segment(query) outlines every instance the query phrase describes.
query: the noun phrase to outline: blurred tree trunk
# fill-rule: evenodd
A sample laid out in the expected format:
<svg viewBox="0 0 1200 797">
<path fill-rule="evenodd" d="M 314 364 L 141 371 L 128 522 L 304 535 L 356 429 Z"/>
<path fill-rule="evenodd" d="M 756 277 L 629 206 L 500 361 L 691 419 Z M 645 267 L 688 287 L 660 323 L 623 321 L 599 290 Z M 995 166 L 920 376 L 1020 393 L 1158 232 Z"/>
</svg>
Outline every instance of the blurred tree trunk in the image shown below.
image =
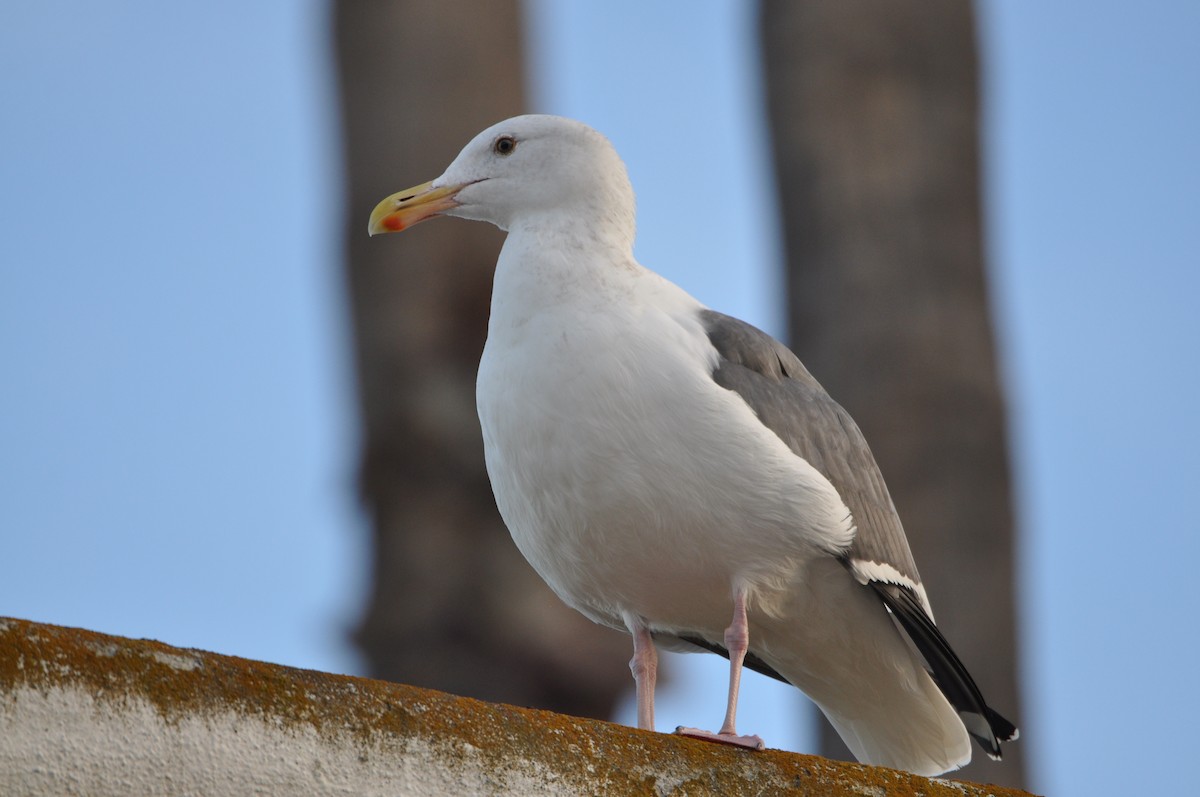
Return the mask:
<svg viewBox="0 0 1200 797">
<path fill-rule="evenodd" d="M 374 572 L 369 606 L 356 637 L 375 676 L 487 699 L 605 718 L 628 685 L 628 639 L 592 624 L 560 603 L 519 555 L 497 513 L 487 478 L 474 399 L 475 374 L 485 337 L 492 272 L 503 234 L 486 224 L 436 220 L 398 237 L 368 239 L 365 223 L 374 204 L 388 194 L 437 176 L 477 131 L 524 108 L 520 10 L 515 0 L 341 1 L 335 3 L 335 31 L 342 106 L 348 206 L 345 224 L 348 282 L 355 337 L 363 442 L 360 486 L 374 529 Z"/>
<path fill-rule="evenodd" d="M 878 460 L 902 518 L 940 625 L 994 708 L 1020 724 L 1014 614 L 1013 531 L 1004 405 L 998 378 L 984 274 L 980 214 L 978 73 L 973 12 L 967 0 L 903 0 L 896 2 L 763 0 L 760 19 L 768 106 L 785 229 L 792 345 L 814 374 L 860 424 Z M 964 778 L 1017 786 L 1022 784 L 1022 746 L 1006 745 L 1003 764 L 992 763 L 976 749 L 973 763 L 961 773 Z M 826 754 L 850 757 L 833 730 L 823 721 Z"/>
</svg>

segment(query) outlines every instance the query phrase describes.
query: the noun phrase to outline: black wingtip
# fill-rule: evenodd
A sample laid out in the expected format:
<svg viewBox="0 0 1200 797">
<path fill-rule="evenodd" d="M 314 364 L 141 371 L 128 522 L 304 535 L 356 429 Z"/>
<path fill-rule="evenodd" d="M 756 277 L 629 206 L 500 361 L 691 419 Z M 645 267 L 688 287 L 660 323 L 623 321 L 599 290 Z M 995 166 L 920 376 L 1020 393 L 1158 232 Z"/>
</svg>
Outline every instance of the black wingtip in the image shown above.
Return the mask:
<svg viewBox="0 0 1200 797">
<path fill-rule="evenodd" d="M 896 584 L 873 581 L 869 582 L 899 622 L 925 660 L 936 684 L 959 714 L 969 734 L 978 741 L 986 753 L 995 760 L 1001 759 L 1000 743 L 1017 739 L 1019 732 L 1015 725 L 987 705 L 975 682 L 911 590 Z"/>
<path fill-rule="evenodd" d="M 1019 729 L 1010 721 L 990 707 L 985 707 L 987 719 L 993 733 L 1000 742 L 1005 742 L 1016 741 L 1019 737 Z"/>
</svg>

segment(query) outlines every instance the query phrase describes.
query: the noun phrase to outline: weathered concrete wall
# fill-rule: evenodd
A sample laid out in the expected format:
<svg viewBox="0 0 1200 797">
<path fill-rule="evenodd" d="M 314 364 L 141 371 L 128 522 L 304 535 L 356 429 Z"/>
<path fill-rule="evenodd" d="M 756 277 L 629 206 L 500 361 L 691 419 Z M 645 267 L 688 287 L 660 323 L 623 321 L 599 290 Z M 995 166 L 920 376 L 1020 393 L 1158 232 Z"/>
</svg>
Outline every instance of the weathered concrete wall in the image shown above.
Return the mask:
<svg viewBox="0 0 1200 797">
<path fill-rule="evenodd" d="M 320 673 L 18 620 L 0 618 L 0 794 L 9 795 L 373 795 L 436 797 L 482 794 L 543 795 L 735 795 L 739 794 L 882 795 L 1017 795 L 1011 790 L 924 779 L 903 773 L 775 751 L 752 752 L 610 724 L 477 701 L 379 681 Z"/>
</svg>

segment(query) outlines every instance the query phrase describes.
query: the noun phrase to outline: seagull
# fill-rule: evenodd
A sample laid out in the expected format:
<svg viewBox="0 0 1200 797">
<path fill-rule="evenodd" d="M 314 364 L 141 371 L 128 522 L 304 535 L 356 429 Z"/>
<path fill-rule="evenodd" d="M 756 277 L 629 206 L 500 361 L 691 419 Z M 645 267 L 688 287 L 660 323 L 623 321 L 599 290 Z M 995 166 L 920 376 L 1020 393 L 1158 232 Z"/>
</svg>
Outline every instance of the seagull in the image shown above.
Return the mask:
<svg viewBox="0 0 1200 797">
<path fill-rule="evenodd" d="M 638 728 L 653 730 L 657 650 L 710 651 L 730 659 L 725 719 L 717 732 L 679 727 L 678 734 L 760 749 L 764 741 L 735 729 L 739 682 L 744 667 L 794 685 L 819 706 L 859 761 L 934 776 L 970 761 L 972 736 L 994 760 L 1018 730 L 986 704 L 976 684 L 938 629 L 894 505 L 859 427 L 785 346 L 748 323 L 714 311 L 634 259 L 635 197 L 623 163 L 608 139 L 584 123 L 549 115 L 523 115 L 499 123 L 478 134 L 437 179 L 384 198 L 370 215 L 369 234 L 401 231 L 432 217 L 447 216 L 490 222 L 508 233 L 496 266 L 487 337 L 477 378 L 477 402 L 489 475 L 498 508 L 518 548 L 560 599 L 597 623 L 632 634 Z"/>
</svg>

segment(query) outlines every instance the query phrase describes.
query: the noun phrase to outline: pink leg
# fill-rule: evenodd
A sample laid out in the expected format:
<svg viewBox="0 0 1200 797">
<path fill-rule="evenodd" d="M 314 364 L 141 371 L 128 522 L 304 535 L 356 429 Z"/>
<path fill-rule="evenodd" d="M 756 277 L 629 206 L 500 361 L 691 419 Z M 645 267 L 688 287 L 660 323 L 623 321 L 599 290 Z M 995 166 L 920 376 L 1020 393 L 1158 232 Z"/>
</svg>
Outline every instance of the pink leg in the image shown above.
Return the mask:
<svg viewBox="0 0 1200 797">
<path fill-rule="evenodd" d="M 763 740 L 756 735 L 742 736 L 737 734 L 735 726 L 740 679 L 744 658 L 748 649 L 749 633 L 746 609 L 746 596 L 744 590 L 738 589 L 734 596 L 734 614 L 731 625 L 727 628 L 724 635 L 725 645 L 729 653 L 730 673 L 727 708 L 725 718 L 720 731 L 716 733 L 697 729 L 680 727 L 675 732 L 682 735 L 739 746 L 761 749 L 765 746 Z"/>
<path fill-rule="evenodd" d="M 657 669 L 657 653 L 650 631 L 636 618 L 626 617 L 626 623 L 633 637 L 634 647 L 634 654 L 629 664 L 635 680 L 636 688 L 638 727 L 645 730 L 654 730 L 654 697 Z"/>
</svg>

